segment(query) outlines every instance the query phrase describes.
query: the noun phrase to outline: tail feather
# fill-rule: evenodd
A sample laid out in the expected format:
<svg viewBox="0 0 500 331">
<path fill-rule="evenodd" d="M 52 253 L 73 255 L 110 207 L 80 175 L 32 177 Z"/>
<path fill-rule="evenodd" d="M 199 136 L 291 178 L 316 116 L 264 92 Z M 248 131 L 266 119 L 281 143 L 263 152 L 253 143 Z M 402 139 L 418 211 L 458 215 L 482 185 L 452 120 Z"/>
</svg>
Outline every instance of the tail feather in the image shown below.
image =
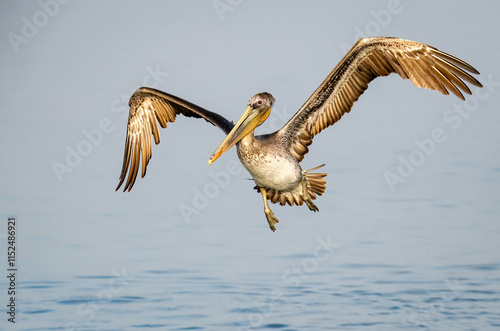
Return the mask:
<svg viewBox="0 0 500 331">
<path fill-rule="evenodd" d="M 291 192 L 284 192 L 276 191 L 272 189 L 266 188 L 267 195 L 267 199 L 274 204 L 279 202 L 282 206 L 286 204 L 291 206 L 295 205 L 302 206 L 304 201 L 302 193 L 300 188 L 297 189 Z M 325 173 L 309 173 L 325 165 L 324 164 L 317 167 L 304 171 L 306 177 L 308 193 L 312 200 L 316 199 L 317 195 L 323 195 L 326 190 L 326 180 L 323 178 L 328 175 Z M 259 191 L 259 187 L 255 187 L 258 191 Z"/>
<path fill-rule="evenodd" d="M 316 194 L 321 195 L 325 194 L 326 188 L 326 180 L 323 178 L 327 176 L 327 174 L 325 173 L 310 173 L 309 171 L 317 169 L 323 166 L 324 166 L 324 164 L 320 166 L 306 171 L 305 170 L 305 174 L 306 176 L 308 193 L 312 199 L 316 199 Z"/>
</svg>

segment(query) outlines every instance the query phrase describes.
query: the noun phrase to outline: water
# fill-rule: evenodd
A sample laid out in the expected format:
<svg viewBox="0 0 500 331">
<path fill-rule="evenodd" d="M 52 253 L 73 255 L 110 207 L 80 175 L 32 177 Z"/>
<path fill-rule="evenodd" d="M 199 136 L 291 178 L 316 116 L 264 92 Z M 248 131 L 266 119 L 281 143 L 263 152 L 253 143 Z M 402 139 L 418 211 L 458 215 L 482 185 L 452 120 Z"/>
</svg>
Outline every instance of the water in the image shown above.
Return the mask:
<svg viewBox="0 0 500 331">
<path fill-rule="evenodd" d="M 236 190 L 250 185 L 242 185 L 224 190 L 202 214 L 190 224 L 185 224 L 179 214 L 173 211 L 160 212 L 141 218 L 140 213 L 126 217 L 115 215 L 74 215 L 70 224 L 61 220 L 43 220 L 44 228 L 58 231 L 40 233 L 28 228 L 29 219 L 20 219 L 19 241 L 20 249 L 17 330 L 121 330 L 144 329 L 177 330 L 243 330 L 248 329 L 307 330 L 381 330 L 421 329 L 438 330 L 493 330 L 500 327 L 500 264 L 498 260 L 498 224 L 492 217 L 461 218 L 455 205 L 437 205 L 416 215 L 413 211 L 433 204 L 432 200 L 406 199 L 375 199 L 360 201 L 362 208 L 351 208 L 337 190 L 319 200 L 320 213 L 312 214 L 304 208 L 273 208 L 281 221 L 276 233 L 270 232 L 259 204 L 261 198 L 253 192 L 243 192 L 242 197 L 257 206 L 229 207 L 230 212 L 212 215 Z M 233 208 L 245 210 L 245 214 L 233 212 Z M 387 210 L 386 216 L 381 217 L 380 210 Z M 240 219 L 228 220 L 228 215 Z"/>
<path fill-rule="evenodd" d="M 328 155 L 313 154 L 305 161 L 310 168 L 327 158 L 327 193 L 316 201 L 321 212 L 312 214 L 307 208 L 271 206 L 280 221 L 274 234 L 269 229 L 262 210 L 262 201 L 244 172 L 231 176 L 228 184 L 206 199 L 207 203 L 186 220 L 178 208 L 183 204 L 193 206 L 193 197 L 215 181 L 209 172 L 220 174 L 235 157 L 233 153 L 207 170 L 203 156 L 196 157 L 188 174 L 184 162 L 169 162 L 169 152 L 154 158 L 157 165 L 129 194 L 113 192 L 117 169 L 105 167 L 102 174 L 92 175 L 92 164 L 83 165 L 54 191 L 46 190 L 44 196 L 37 191 L 12 199 L 11 206 L 26 206 L 18 212 L 18 267 L 17 322 L 14 328 L 3 318 L 0 322 L 3 329 L 32 330 L 122 330 L 145 329 L 174 330 L 400 330 L 413 329 L 436 330 L 495 330 L 500 328 L 500 233 L 498 191 L 500 180 L 496 157 L 487 151 L 469 146 L 472 129 L 461 136 L 451 136 L 447 143 L 392 192 L 384 178 L 384 171 L 393 169 L 398 156 L 408 154 L 382 140 L 379 147 L 354 141 L 348 146 L 337 145 Z M 90 162 L 101 162 L 112 158 L 105 154 L 94 154 Z M 172 190 L 172 180 L 182 184 L 183 190 Z M 468 152 L 457 156 L 454 150 L 467 147 Z M 341 126 L 337 131 L 342 135 L 350 128 Z M 498 140 L 498 134 L 492 132 L 489 139 Z M 165 164 L 169 166 L 169 173 L 160 171 Z M 319 139 L 317 149 L 326 148 Z M 3 280 L 0 284 L 5 290 L 7 283 Z"/>
<path fill-rule="evenodd" d="M 498 315 L 494 309 L 498 306 L 498 292 L 487 285 L 498 281 L 498 265 L 445 266 L 451 277 L 457 271 L 463 276 L 442 281 L 432 276 L 423 281 L 421 273 L 409 266 L 393 265 L 373 265 L 343 264 L 334 269 L 325 267 L 313 275 L 304 274 L 304 280 L 287 286 L 281 280 L 269 275 L 261 275 L 260 281 L 238 280 L 214 275 L 196 276 L 195 271 L 181 270 L 147 270 L 126 282 L 122 291 L 121 285 L 115 287 L 116 294 L 110 284 L 111 277 L 106 276 L 77 277 L 69 282 L 40 284 L 26 287 L 22 291 L 39 291 L 39 300 L 22 302 L 26 309 L 22 314 L 23 323 L 31 323 L 30 330 L 69 329 L 94 330 L 127 330 L 135 328 L 155 328 L 173 330 L 236 330 L 251 326 L 260 329 L 303 330 L 307 329 L 322 330 L 360 330 L 369 325 L 372 329 L 390 330 L 426 327 L 430 329 L 488 330 L 499 326 Z M 59 292 L 65 293 L 62 299 L 50 298 L 50 293 Z M 429 272 L 439 275 L 443 268 L 431 268 Z M 293 263 L 298 260 L 291 257 L 285 260 Z M 60 325 L 62 316 L 64 321 L 74 321 Z M 111 294 L 109 298 L 104 294 L 107 289 Z M 39 309 L 40 304 L 47 308 Z"/>
<path fill-rule="evenodd" d="M 431 10 L 424 2 L 402 1 L 399 5 L 387 0 L 364 2 L 296 2 L 285 7 L 279 2 L 229 1 L 182 2 L 157 0 L 140 6 L 135 2 L 117 2 L 49 1 L 0 2 L 0 72 L 0 138 L 0 308 L 0 330 L 357 330 L 500 330 L 500 160 L 498 42 L 498 3 L 435 1 Z M 316 201 L 320 213 L 312 213 L 307 208 L 271 206 L 280 221 L 274 234 L 268 229 L 260 196 L 243 170 L 219 190 L 211 190 L 190 216 L 181 215 L 181 205 L 193 207 L 198 192 L 214 189 L 213 174 L 223 173 L 236 154 L 231 150 L 209 167 L 206 161 L 224 135 L 203 121 L 181 118 L 161 132 L 161 145 L 155 146 L 147 175 L 128 193 L 114 192 L 122 162 L 128 98 L 136 86 L 158 87 L 237 121 L 252 94 L 266 90 L 276 97 L 276 106 L 261 131 L 272 132 L 287 121 L 344 55 L 343 48 L 362 34 L 372 34 L 375 29 L 379 35 L 396 36 L 428 43 L 467 61 L 478 69 L 485 88 L 465 103 L 453 97 L 419 89 L 395 76 L 375 80 L 346 117 L 316 138 L 302 166 L 307 170 L 326 162 L 327 193 Z M 7 322 L 6 222 L 8 216 L 17 217 L 16 325 Z M 383 175 L 388 171 L 397 173 L 402 158 L 408 160 L 419 149 L 415 141 L 428 141 L 437 128 L 445 135 L 392 189 Z M 215 5 L 221 3 L 231 5 L 221 20 Z M 69 167 L 61 174 L 53 170 L 54 161 Z M 68 157 L 68 149 L 80 150 L 80 159 Z"/>
</svg>

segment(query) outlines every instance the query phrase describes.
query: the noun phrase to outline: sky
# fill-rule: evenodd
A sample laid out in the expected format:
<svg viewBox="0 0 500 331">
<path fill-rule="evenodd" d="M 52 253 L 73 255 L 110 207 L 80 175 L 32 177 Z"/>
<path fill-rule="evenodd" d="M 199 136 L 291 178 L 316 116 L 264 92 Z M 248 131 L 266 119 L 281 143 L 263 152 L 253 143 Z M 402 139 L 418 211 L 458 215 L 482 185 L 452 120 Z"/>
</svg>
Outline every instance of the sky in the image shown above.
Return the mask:
<svg viewBox="0 0 500 331">
<path fill-rule="evenodd" d="M 360 37 L 380 35 L 398 37 L 426 43 L 463 59 L 482 72 L 478 79 L 487 87 L 482 94 L 468 103 L 470 110 L 451 120 L 455 106 L 462 103 L 457 98 L 418 88 L 396 76 L 376 80 L 356 104 L 350 114 L 316 138 L 303 164 L 305 170 L 326 162 L 328 190 L 318 205 L 322 211 L 330 209 L 355 210 L 370 198 L 391 199 L 417 199 L 427 195 L 441 205 L 460 204 L 464 215 L 481 218 L 498 205 L 500 159 L 499 114 L 498 110 L 500 73 L 498 65 L 500 24 L 497 17 L 500 6 L 496 1 L 334 1 L 69 1 L 42 0 L 0 2 L 0 152 L 0 217 L 14 216 L 20 219 L 22 235 L 28 237 L 61 235 L 69 242 L 78 238 L 71 224 L 73 220 L 88 220 L 89 227 L 99 225 L 101 219 L 122 219 L 125 223 L 162 216 L 171 224 L 179 227 L 206 224 L 223 227 L 245 212 L 254 212 L 265 236 L 270 235 L 262 210 L 262 202 L 246 179 L 250 175 L 236 165 L 236 153 L 232 150 L 208 167 L 208 158 L 224 137 L 222 132 L 202 121 L 180 118 L 161 132 L 162 144 L 154 147 L 146 178 L 138 179 L 131 193 L 114 192 L 121 168 L 126 130 L 129 96 L 140 86 L 154 87 L 185 99 L 235 120 L 239 118 L 251 96 L 262 91 L 271 92 L 277 101 L 268 122 L 259 129 L 261 133 L 275 131 L 296 111 Z M 420 142 L 432 139 L 434 130 L 443 131 L 447 138 L 435 144 L 437 149 L 402 182 L 391 186 L 384 175 L 388 172 L 397 173 L 402 159 L 408 159 Z M 231 174 L 230 184 L 212 192 L 214 177 L 223 172 Z M 271 206 L 279 218 L 293 218 L 297 210 Z M 35 258 L 38 245 L 25 242 L 25 259 Z M 183 206 L 194 207 L 198 213 L 187 217 L 181 211 Z M 77 230 L 91 237 L 93 231 L 80 225 Z M 470 201 L 483 201 L 479 208 L 467 208 Z M 373 211 L 379 218 L 387 212 L 381 208 Z M 195 200 L 200 191 L 206 199 Z M 148 229 L 147 220 L 140 226 Z M 286 226 L 281 221 L 279 231 Z"/>
</svg>

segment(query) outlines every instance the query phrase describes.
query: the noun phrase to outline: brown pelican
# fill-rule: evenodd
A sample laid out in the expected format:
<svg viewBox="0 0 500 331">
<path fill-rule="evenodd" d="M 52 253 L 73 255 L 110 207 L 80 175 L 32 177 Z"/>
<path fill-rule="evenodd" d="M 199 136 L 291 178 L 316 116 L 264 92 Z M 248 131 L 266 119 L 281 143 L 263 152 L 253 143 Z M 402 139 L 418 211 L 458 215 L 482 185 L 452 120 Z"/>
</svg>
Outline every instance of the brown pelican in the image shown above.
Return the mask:
<svg viewBox="0 0 500 331">
<path fill-rule="evenodd" d="M 256 94 L 251 98 L 243 115 L 235 125 L 222 116 L 177 97 L 152 88 L 141 87 L 132 96 L 129 102 L 130 109 L 123 164 L 117 191 L 125 181 L 124 191 L 130 191 L 135 182 L 142 157 L 141 177 L 145 175 L 147 165 L 152 155 L 152 136 L 156 144 L 160 143 L 159 124 L 164 128 L 180 114 L 189 117 L 202 118 L 220 128 L 227 135 L 208 160 L 209 165 L 236 144 L 238 157 L 253 178 L 257 189 L 262 194 L 265 214 L 271 230 L 275 232 L 275 225 L 278 221 L 269 207 L 268 202 L 301 206 L 304 202 L 312 211 L 319 211 L 312 200 L 326 191 L 325 173 L 311 173 L 319 167 L 304 171 L 300 165 L 314 136 L 337 121 L 348 112 L 374 78 L 396 73 L 404 79 L 410 79 L 416 86 L 438 91 L 447 95 L 450 91 L 460 99 L 465 100 L 460 90 L 471 95 L 470 90 L 464 81 L 479 87 L 483 86 L 467 72 L 479 74 L 477 70 L 460 59 L 425 44 L 396 38 L 384 37 L 362 38 L 356 43 L 291 119 L 279 130 L 270 134 L 255 136 L 253 131 L 267 119 L 275 101 L 272 95 L 266 92 Z"/>
</svg>

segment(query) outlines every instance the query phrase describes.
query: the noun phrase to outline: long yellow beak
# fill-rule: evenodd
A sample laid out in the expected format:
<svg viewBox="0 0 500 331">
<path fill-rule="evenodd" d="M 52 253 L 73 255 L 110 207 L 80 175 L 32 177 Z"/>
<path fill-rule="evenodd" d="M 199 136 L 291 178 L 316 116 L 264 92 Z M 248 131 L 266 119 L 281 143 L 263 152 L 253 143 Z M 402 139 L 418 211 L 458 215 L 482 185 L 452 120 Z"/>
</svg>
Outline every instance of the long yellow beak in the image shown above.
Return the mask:
<svg viewBox="0 0 500 331">
<path fill-rule="evenodd" d="M 258 110 L 254 109 L 249 105 L 242 116 L 237 123 L 223 141 L 217 148 L 211 156 L 208 162 L 209 165 L 227 151 L 239 141 L 250 133 L 259 125 L 266 120 L 270 113 L 270 108 L 264 110 Z"/>
</svg>

